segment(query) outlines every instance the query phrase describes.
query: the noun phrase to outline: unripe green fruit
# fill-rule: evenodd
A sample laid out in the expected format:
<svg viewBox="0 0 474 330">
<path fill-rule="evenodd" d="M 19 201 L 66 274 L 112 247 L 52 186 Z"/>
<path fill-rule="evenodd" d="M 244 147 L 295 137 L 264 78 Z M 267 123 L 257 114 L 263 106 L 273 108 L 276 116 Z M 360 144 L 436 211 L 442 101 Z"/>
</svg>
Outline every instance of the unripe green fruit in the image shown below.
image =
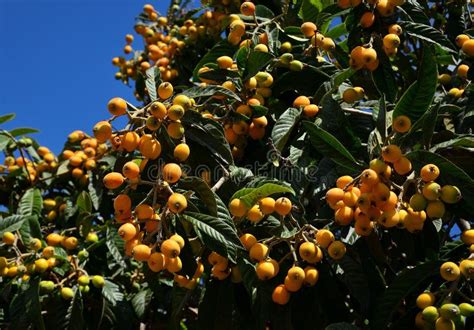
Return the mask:
<svg viewBox="0 0 474 330">
<path fill-rule="evenodd" d="M 91 232 L 86 236 L 86 240 L 87 242 L 96 243 L 99 239 L 97 234 L 93 232 Z"/>
<path fill-rule="evenodd" d="M 81 275 L 78 279 L 77 281 L 79 285 L 84 286 L 88 285 L 90 282 L 90 280 L 88 276 L 86 275 Z"/>
<path fill-rule="evenodd" d="M 298 60 L 293 60 L 289 63 L 289 67 L 291 71 L 302 71 L 304 66 L 302 62 Z"/>
<path fill-rule="evenodd" d="M 439 312 L 441 316 L 447 319 L 454 320 L 456 316 L 460 315 L 460 310 L 458 306 L 454 304 L 450 303 L 446 303 L 448 304 L 443 304 L 440 308 Z"/>
<path fill-rule="evenodd" d="M 442 201 L 449 204 L 457 203 L 462 197 L 461 191 L 455 186 L 450 185 L 446 185 L 442 187 L 441 192 L 441 196 L 440 196 Z"/>
<path fill-rule="evenodd" d="M 291 52 L 292 48 L 292 44 L 291 43 L 287 41 L 288 42 L 283 42 L 280 47 L 280 49 L 281 51 L 286 53 Z"/>
<path fill-rule="evenodd" d="M 6 267 L 8 263 L 6 258 L 4 257 L 0 257 L 0 269 L 2 269 Z"/>
<path fill-rule="evenodd" d="M 423 188 L 423 195 L 427 200 L 432 201 L 438 199 L 438 196 L 439 198 L 441 192 L 441 188 L 439 184 L 435 182 L 428 182 L 430 183 L 426 183 Z"/>
<path fill-rule="evenodd" d="M 439 316 L 439 314 L 437 308 L 433 306 L 427 306 L 429 307 L 424 308 L 422 313 L 423 317 L 424 320 L 428 322 L 434 322 Z"/>
<path fill-rule="evenodd" d="M 97 288 L 103 288 L 105 284 L 105 281 L 103 277 L 98 275 L 94 275 L 92 278 L 92 284 Z"/>
<path fill-rule="evenodd" d="M 89 252 L 86 250 L 82 250 L 78 252 L 78 256 L 79 260 L 84 260 L 88 258 L 89 256 Z"/>
<path fill-rule="evenodd" d="M 83 285 L 79 286 L 79 289 L 81 293 L 88 293 L 90 290 L 90 286 L 88 285 L 81 286 Z"/>
<path fill-rule="evenodd" d="M 413 209 L 415 211 L 420 211 L 425 209 L 427 205 L 427 201 L 423 196 L 423 195 L 419 193 L 415 193 L 410 199 L 410 205 Z"/>
<path fill-rule="evenodd" d="M 60 294 L 63 299 L 68 300 L 72 299 L 74 296 L 74 292 L 71 288 L 67 287 L 63 287 L 60 292 Z"/>
<path fill-rule="evenodd" d="M 285 65 L 289 65 L 292 60 L 293 62 L 293 58 L 294 60 L 293 54 L 289 53 L 285 53 L 281 55 L 279 59 L 280 63 L 284 64 Z"/>
<path fill-rule="evenodd" d="M 468 303 L 461 303 L 459 306 L 460 311 L 461 315 L 466 316 L 464 317 L 469 317 L 473 315 L 474 315 L 474 306 Z"/>
<path fill-rule="evenodd" d="M 50 281 L 40 281 L 39 285 L 40 289 L 40 291 L 44 293 L 48 293 L 53 291 L 55 286 L 54 282 Z"/>
</svg>

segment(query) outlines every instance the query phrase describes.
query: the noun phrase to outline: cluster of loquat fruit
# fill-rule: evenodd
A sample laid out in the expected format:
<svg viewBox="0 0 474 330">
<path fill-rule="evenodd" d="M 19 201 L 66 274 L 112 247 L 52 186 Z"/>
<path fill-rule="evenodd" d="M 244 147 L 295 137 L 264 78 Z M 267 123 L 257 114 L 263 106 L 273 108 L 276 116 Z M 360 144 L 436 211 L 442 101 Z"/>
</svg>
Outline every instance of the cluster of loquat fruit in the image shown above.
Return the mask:
<svg viewBox="0 0 474 330">
<path fill-rule="evenodd" d="M 35 160 L 26 149 L 23 150 L 24 146 L 32 146 L 31 140 L 27 138 L 23 138 L 16 143 L 18 145 L 14 148 L 21 148 L 22 150 L 19 156 L 15 158 L 12 151 L 11 155 L 5 157 L 3 165 L 0 165 L 0 173 L 9 173 L 20 172 L 24 170 L 24 174 L 28 177 L 28 180 L 32 183 L 36 182 L 41 177 L 42 173 L 53 172 L 58 168 L 58 161 L 56 157 L 47 147 L 43 146 L 38 147 L 35 151 L 41 159 Z"/>
<path fill-rule="evenodd" d="M 179 25 L 178 22 L 173 22 L 168 19 L 169 16 L 160 16 L 151 4 L 146 4 L 143 9 L 143 13 L 138 18 L 138 23 L 134 26 L 135 31 L 138 35 L 142 36 L 145 47 L 144 51 L 135 52 L 134 57 L 128 60 L 122 56 L 113 58 L 112 64 L 118 67 L 120 71 L 115 74 L 116 79 L 122 80 L 127 83 L 129 79 L 136 80 L 140 71 L 143 75 L 150 67 L 157 67 L 160 71 L 162 81 L 171 81 L 179 76 L 179 72 L 174 66 L 175 58 L 189 45 L 195 45 L 199 40 L 210 37 L 217 38 L 221 30 L 221 25 L 226 16 L 224 12 L 219 10 L 211 11 L 207 10 L 195 20 L 191 19 L 186 20 Z M 123 50 L 126 55 L 133 53 L 132 43 L 134 40 L 133 34 L 127 34 L 125 37 L 126 44 Z M 136 97 L 141 98 L 136 92 Z M 179 11 L 179 7 L 174 9 Z"/>
<path fill-rule="evenodd" d="M 434 219 L 442 218 L 445 212 L 445 203 L 452 204 L 458 202 L 461 198 L 461 192 L 456 186 L 446 185 L 442 187 L 434 181 L 440 174 L 439 168 L 433 164 L 427 164 L 420 170 L 419 177 L 406 178 L 412 171 L 412 165 L 409 159 L 403 155 L 400 147 L 394 144 L 388 144 L 382 148 L 381 159 L 373 159 L 365 170 L 356 178 L 347 175 L 339 177 L 336 182 L 336 187 L 328 190 L 326 194 L 326 200 L 328 204 L 334 211 L 334 219 L 337 224 L 343 226 L 349 225 L 354 221 L 354 229 L 359 236 L 369 236 L 377 224 L 385 228 L 400 227 L 412 232 L 421 230 L 427 217 Z M 394 118 L 392 127 L 394 133 L 407 133 L 411 127 L 411 120 L 404 115 Z M 405 182 L 414 183 L 416 190 L 410 197 L 405 190 L 405 185 L 399 186 L 391 181 L 392 169 L 401 177 L 406 177 Z"/>
<path fill-rule="evenodd" d="M 77 130 L 69 134 L 67 143 L 60 157 L 61 160 L 67 161 L 68 171 L 72 178 L 76 180 L 81 186 L 86 186 L 89 182 L 89 176 L 88 172 L 94 170 L 97 166 L 98 161 L 108 150 L 108 146 L 104 143 L 105 141 L 89 136 L 84 131 Z"/>
<path fill-rule="evenodd" d="M 387 17 L 393 15 L 397 6 L 402 6 L 405 2 L 405 0 L 369 0 L 365 1 L 359 0 L 338 0 L 337 4 L 341 9 L 353 8 L 357 7 L 361 5 L 370 9 L 375 8 L 378 14 L 383 17 Z M 368 22 L 375 19 L 374 17 L 370 19 L 368 18 L 364 19 Z"/>
<path fill-rule="evenodd" d="M 438 80 L 445 88 L 450 88 L 446 93 L 455 99 L 461 98 L 464 94 L 464 90 L 468 83 L 468 81 L 472 79 L 468 77 L 468 73 L 470 68 L 468 62 L 463 61 L 457 66 L 456 71 L 456 76 L 452 77 L 451 73 L 443 73 L 439 75 Z M 461 34 L 456 37 L 455 42 L 456 44 L 468 58 L 474 57 L 474 40 L 469 36 L 465 34 Z"/>
<path fill-rule="evenodd" d="M 39 276 L 41 280 L 39 284 L 40 292 L 44 294 L 51 294 L 55 292 L 65 300 L 69 300 L 73 298 L 76 290 L 80 290 L 84 295 L 90 291 L 90 282 L 96 288 L 101 289 L 105 284 L 105 279 L 99 275 L 90 276 L 82 266 L 82 262 L 88 258 L 89 252 L 84 248 L 79 251 L 79 245 L 91 244 L 99 241 L 96 233 L 90 232 L 82 243 L 74 236 L 68 236 L 53 232 L 48 234 L 45 238 L 45 242 L 37 238 L 33 238 L 25 245 L 19 236 L 11 232 L 4 232 L 1 241 L 5 245 L 7 256 L 0 256 L 0 275 L 5 278 L 11 278 L 19 284 L 28 281 L 33 276 Z"/>
</svg>

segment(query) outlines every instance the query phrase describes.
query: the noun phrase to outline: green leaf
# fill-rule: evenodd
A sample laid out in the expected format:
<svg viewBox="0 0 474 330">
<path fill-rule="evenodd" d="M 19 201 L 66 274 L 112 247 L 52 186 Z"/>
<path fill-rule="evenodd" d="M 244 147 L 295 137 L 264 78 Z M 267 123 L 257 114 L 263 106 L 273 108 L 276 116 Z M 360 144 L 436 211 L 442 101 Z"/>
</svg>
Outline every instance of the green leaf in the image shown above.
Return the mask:
<svg viewBox="0 0 474 330">
<path fill-rule="evenodd" d="M 431 152 L 435 152 L 440 149 L 449 148 L 463 147 L 466 148 L 474 148 L 474 137 L 468 136 L 464 136 L 457 138 L 453 139 L 433 145 L 430 150 Z"/>
<path fill-rule="evenodd" d="M 12 329 L 29 328 L 34 325 L 34 329 L 44 330 L 45 326 L 41 311 L 41 307 L 39 297 L 39 285 L 40 277 L 33 277 L 28 281 L 28 285 L 20 290 L 13 298 L 10 303 L 9 310 L 11 322 L 8 327 Z"/>
<path fill-rule="evenodd" d="M 16 114 L 14 113 L 9 113 L 11 114 L 6 114 L 2 116 L 0 116 L 0 124 L 2 124 L 12 120 L 16 117 Z"/>
<path fill-rule="evenodd" d="M 232 57 L 236 49 L 236 47 L 232 45 L 226 40 L 222 40 L 215 45 L 198 63 L 195 67 L 193 71 L 193 81 L 199 81 L 198 74 L 199 69 L 208 63 L 212 63 L 216 62 L 217 58 L 221 56 L 228 56 Z"/>
<path fill-rule="evenodd" d="M 77 287 L 75 294 L 68 307 L 67 312 L 64 319 L 64 323 L 62 325 L 63 329 L 73 330 L 77 330 L 84 329 L 83 305 L 83 301 L 81 293 Z"/>
<path fill-rule="evenodd" d="M 227 166 L 233 163 L 233 158 L 229 144 L 225 138 L 222 126 L 214 122 L 213 120 L 202 117 L 197 111 L 186 111 L 185 115 L 182 119 L 182 121 L 186 126 L 185 134 L 187 139 L 192 140 L 206 148 L 210 151 L 209 155 L 214 158 L 221 164 Z"/>
<path fill-rule="evenodd" d="M 10 137 L 2 134 L 1 133 L 0 131 L 0 151 L 3 151 L 9 144 L 12 141 Z"/>
<path fill-rule="evenodd" d="M 271 19 L 275 17 L 275 14 L 267 7 L 263 5 L 256 5 L 255 15 L 258 17 L 264 18 Z"/>
<path fill-rule="evenodd" d="M 76 201 L 76 204 L 80 212 L 92 213 L 92 201 L 90 196 L 88 192 L 87 191 L 83 191 L 79 193 L 79 194 Z"/>
<path fill-rule="evenodd" d="M 423 120 L 423 141 L 426 148 L 430 148 L 432 138 L 436 124 L 436 121 L 440 105 L 439 103 L 434 106 L 433 106 L 424 114 L 422 118 Z"/>
<path fill-rule="evenodd" d="M 197 193 L 201 201 L 205 204 L 209 211 L 211 216 L 217 216 L 217 205 L 216 201 L 215 196 L 211 189 L 206 182 L 202 179 L 198 177 L 194 176 L 190 176 L 182 179 L 178 183 L 178 188 L 185 190 L 191 190 Z"/>
<path fill-rule="evenodd" d="M 237 249 L 243 249 L 239 238 L 235 229 L 226 222 L 221 219 L 200 213 L 186 212 L 182 218 L 192 224 L 195 230 L 205 246 L 214 251 L 222 255 L 227 257 L 234 262 L 236 261 L 236 253 Z"/>
<path fill-rule="evenodd" d="M 318 15 L 321 11 L 323 8 L 323 4 L 321 0 L 303 0 L 300 9 L 299 14 L 298 14 L 304 22 L 316 22 Z"/>
<path fill-rule="evenodd" d="M 281 184 L 273 183 L 266 183 L 256 188 L 244 188 L 239 190 L 232 196 L 230 200 L 238 198 L 242 201 L 249 207 L 253 206 L 259 199 L 275 194 L 284 193 L 289 193 L 295 195 L 294 190 L 289 186 Z"/>
<path fill-rule="evenodd" d="M 36 188 L 29 188 L 24 194 L 21 199 L 19 203 L 18 209 L 18 213 L 24 215 L 38 215 L 41 213 L 43 205 L 42 206 L 43 201 L 40 190 Z"/>
<path fill-rule="evenodd" d="M 435 44 L 442 48 L 444 50 L 452 53 L 457 54 L 457 51 L 455 47 L 447 37 L 439 30 L 434 28 L 429 25 L 418 23 L 406 21 L 401 21 L 397 23 L 402 27 L 405 32 L 414 37 L 430 43 Z"/>
<path fill-rule="evenodd" d="M 104 287 L 102 289 L 102 294 L 105 299 L 111 304 L 116 307 L 116 304 L 124 299 L 124 295 L 123 295 L 122 291 L 117 284 L 106 279 Z"/>
<path fill-rule="evenodd" d="M 274 144 L 276 148 L 280 151 L 284 149 L 293 130 L 298 124 L 302 111 L 301 109 L 292 108 L 288 108 L 278 119 L 275 124 L 272 130 L 271 137 Z"/>
<path fill-rule="evenodd" d="M 274 58 L 272 54 L 258 51 L 251 50 L 248 56 L 248 60 L 243 76 L 243 81 L 247 80 L 252 77 L 256 74 L 263 68 Z"/>
<path fill-rule="evenodd" d="M 352 171 L 358 171 L 362 169 L 363 165 L 359 163 L 345 147 L 332 135 L 315 124 L 308 121 L 303 121 L 303 125 L 307 131 L 311 143 L 316 150 L 336 163 Z"/>
<path fill-rule="evenodd" d="M 432 48 L 425 46 L 423 48 L 423 56 L 418 74 L 418 78 L 404 93 L 396 105 L 393 114 L 393 119 L 401 115 L 406 115 L 414 122 L 422 116 L 429 108 L 434 96 L 436 90 L 438 73 L 437 70 L 437 66 L 432 49 Z"/>
<path fill-rule="evenodd" d="M 191 98 L 207 97 L 217 95 L 224 95 L 241 102 L 241 98 L 236 94 L 230 90 L 221 86 L 215 85 L 204 86 L 196 86 L 185 90 L 182 94 L 186 95 Z"/>
<path fill-rule="evenodd" d="M 334 87 L 338 87 L 340 85 L 352 76 L 355 72 L 356 71 L 351 68 L 346 68 L 348 69 L 343 70 L 336 74 L 331 78 L 332 83 Z"/>
<path fill-rule="evenodd" d="M 31 133 L 36 133 L 40 132 L 36 129 L 30 128 L 15 128 L 9 132 L 12 136 L 17 137 L 22 135 L 33 134 Z"/>
<path fill-rule="evenodd" d="M 248 62 L 249 55 L 251 50 L 247 47 L 240 47 L 235 56 L 235 59 L 238 67 L 240 71 L 244 71 Z"/>
<path fill-rule="evenodd" d="M 25 246 L 29 246 L 30 243 L 32 238 L 36 238 L 41 239 L 42 237 L 41 232 L 41 228 L 38 219 L 39 218 L 35 215 L 31 216 L 28 216 L 19 229 L 19 233 L 21 238 L 21 240 Z"/>
<path fill-rule="evenodd" d="M 115 261 L 120 267 L 124 268 L 127 266 L 124 257 L 123 253 L 124 249 L 124 242 L 118 234 L 117 230 L 112 227 L 108 227 L 106 234 L 106 245 L 110 253 Z"/>
<path fill-rule="evenodd" d="M 439 268 L 442 262 L 440 261 L 429 261 L 431 262 L 421 263 L 412 269 L 406 270 L 396 276 L 379 300 L 379 303 L 375 305 L 374 318 L 370 323 L 372 329 L 387 329 L 393 315 L 402 300 L 413 292 L 418 292 L 422 283 L 430 277 L 439 273 Z"/>
<path fill-rule="evenodd" d="M 139 319 L 143 319 L 144 316 L 153 295 L 152 291 L 148 289 L 145 289 L 141 291 L 134 295 L 131 301 L 132 306 L 136 314 Z"/>
<path fill-rule="evenodd" d="M 148 93 L 150 97 L 151 101 L 153 101 L 157 100 L 157 86 L 159 86 L 161 80 L 161 76 L 160 71 L 158 67 L 154 66 L 146 70 L 146 77 L 145 84 L 147 88 Z"/>
<path fill-rule="evenodd" d="M 11 216 L 4 218 L 0 220 L 0 236 L 2 236 L 4 232 L 13 232 L 19 229 L 20 229 L 23 224 L 23 222 L 27 220 L 29 216 L 19 215 L 11 215 Z"/>
<path fill-rule="evenodd" d="M 387 135 L 387 121 L 386 114 L 387 116 L 386 110 L 386 106 L 385 97 L 383 93 L 379 101 L 379 107 L 377 115 L 376 124 L 377 129 L 381 135 L 382 139 L 385 139 Z"/>
</svg>

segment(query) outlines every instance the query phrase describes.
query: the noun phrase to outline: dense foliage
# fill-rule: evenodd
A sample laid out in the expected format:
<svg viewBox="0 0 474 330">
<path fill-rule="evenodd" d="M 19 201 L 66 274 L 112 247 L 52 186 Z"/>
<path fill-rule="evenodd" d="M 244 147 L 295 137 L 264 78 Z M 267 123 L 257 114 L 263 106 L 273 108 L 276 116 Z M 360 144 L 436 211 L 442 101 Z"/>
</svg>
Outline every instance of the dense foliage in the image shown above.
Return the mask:
<svg viewBox="0 0 474 330">
<path fill-rule="evenodd" d="M 113 97 L 89 135 L 87 129 L 71 132 L 59 156 L 33 139 L 34 129 L 0 130 L 0 148 L 6 157 L 0 168 L 0 202 L 3 206 L 0 222 L 0 316 L 2 328 L 75 329 L 91 328 L 306 329 L 406 329 L 410 328 L 473 329 L 474 229 L 474 167 L 473 146 L 474 90 L 471 85 L 474 44 L 470 4 L 462 1 L 426 2 L 411 0 L 313 0 L 240 2 L 227 0 L 204 1 L 201 8 L 190 9 L 187 0 L 173 0 L 166 15 L 147 4 L 136 20 L 133 33 L 125 36 L 124 56 L 113 58 L 117 79 L 133 87 L 135 100 Z M 0 117 L 0 125 L 15 118 L 13 113 Z"/>
</svg>

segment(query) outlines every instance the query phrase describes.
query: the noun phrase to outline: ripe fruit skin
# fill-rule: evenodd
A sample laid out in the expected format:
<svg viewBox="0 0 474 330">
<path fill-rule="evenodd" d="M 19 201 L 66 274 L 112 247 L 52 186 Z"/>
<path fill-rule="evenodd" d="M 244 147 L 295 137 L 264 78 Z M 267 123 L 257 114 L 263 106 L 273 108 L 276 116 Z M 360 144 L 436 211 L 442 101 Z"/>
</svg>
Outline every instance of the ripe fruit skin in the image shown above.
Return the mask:
<svg viewBox="0 0 474 330">
<path fill-rule="evenodd" d="M 116 189 L 122 185 L 125 180 L 125 178 L 120 173 L 116 172 L 111 172 L 104 176 L 103 181 L 104 185 L 106 188 L 111 190 Z"/>
<path fill-rule="evenodd" d="M 470 57 L 473 57 L 474 55 L 474 40 L 470 39 L 471 40 L 466 40 L 462 45 L 462 51 L 467 55 Z"/>
<path fill-rule="evenodd" d="M 125 163 L 122 170 L 123 175 L 127 178 L 132 180 L 137 178 L 139 176 L 140 170 L 139 166 L 134 162 L 132 161 L 128 161 L 130 162 Z"/>
<path fill-rule="evenodd" d="M 145 157 L 153 160 L 157 158 L 161 153 L 161 145 L 159 141 L 158 141 L 149 134 L 148 134 L 141 136 L 138 147 L 141 154 Z"/>
<path fill-rule="evenodd" d="M 455 326 L 452 320 L 442 317 L 440 317 L 436 320 L 435 325 L 435 329 L 438 330 L 454 330 L 455 328 Z"/>
<path fill-rule="evenodd" d="M 257 261 L 261 261 L 265 259 L 267 255 L 269 250 L 267 246 L 261 243 L 256 243 L 250 248 L 249 255 L 251 259 Z"/>
<path fill-rule="evenodd" d="M 94 275 L 91 280 L 92 284 L 97 288 L 101 288 L 104 287 L 105 283 L 105 281 L 103 277 L 98 275 Z"/>
<path fill-rule="evenodd" d="M 284 284 L 280 284 L 273 290 L 272 297 L 273 302 L 274 302 L 280 305 L 284 305 L 288 303 L 290 298 L 290 293 L 286 288 Z"/>
<path fill-rule="evenodd" d="M 125 100 L 121 98 L 116 97 L 111 99 L 108 103 L 108 109 L 111 114 L 115 116 L 125 115 L 127 108 L 127 104 Z"/>
<path fill-rule="evenodd" d="M 170 83 L 168 82 L 164 82 L 160 84 L 158 88 L 158 94 L 160 98 L 164 100 L 170 98 L 173 94 L 173 85 Z"/>
<path fill-rule="evenodd" d="M 44 273 L 49 267 L 49 265 L 46 259 L 42 258 L 35 260 L 34 264 L 35 266 L 35 272 L 42 273 Z"/>
<path fill-rule="evenodd" d="M 182 162 L 186 161 L 189 156 L 190 152 L 190 149 L 188 145 L 184 143 L 182 143 L 178 145 L 174 148 L 173 155 L 178 161 Z"/>
<path fill-rule="evenodd" d="M 303 242 L 299 247 L 299 254 L 302 259 L 306 261 L 310 260 L 316 256 L 317 252 L 317 248 L 318 248 L 314 243 L 310 242 Z"/>
<path fill-rule="evenodd" d="M 433 293 L 431 292 L 423 292 L 418 296 L 416 300 L 416 304 L 418 308 L 423 309 L 429 306 L 433 306 L 435 302 L 435 297 Z"/>
<path fill-rule="evenodd" d="M 422 179 L 424 182 L 428 182 L 433 181 L 437 179 L 440 173 L 440 171 L 439 169 L 436 165 L 432 164 L 426 164 L 428 165 L 423 166 L 421 170 L 420 171 L 420 175 Z"/>
<path fill-rule="evenodd" d="M 394 130 L 395 131 L 399 133 L 405 133 L 409 131 L 411 127 L 411 122 L 410 118 L 404 115 L 401 115 L 393 119 L 393 121 L 392 126 Z"/>
<path fill-rule="evenodd" d="M 474 262 L 473 260 L 465 259 L 466 260 L 462 260 L 459 266 L 460 270 L 464 277 L 468 278 L 466 279 L 470 279 L 474 278 Z"/>
<path fill-rule="evenodd" d="M 256 204 L 250 208 L 246 215 L 247 219 L 253 223 L 257 223 L 261 221 L 263 219 L 264 215 L 261 211 L 258 204 Z"/>
<path fill-rule="evenodd" d="M 167 239 L 161 244 L 160 251 L 161 251 L 165 257 L 172 258 L 179 256 L 181 249 L 179 243 L 172 239 Z"/>
<path fill-rule="evenodd" d="M 137 229 L 133 224 L 129 223 L 125 223 L 119 228 L 118 233 L 121 238 L 126 241 L 128 241 L 132 239 L 136 236 L 137 232 Z"/>
<path fill-rule="evenodd" d="M 257 264 L 256 268 L 256 272 L 257 276 L 260 280 L 268 280 L 272 278 L 276 275 L 274 265 L 269 261 L 261 261 Z"/>
<path fill-rule="evenodd" d="M 241 13 L 246 16 L 253 16 L 255 12 L 256 9 L 255 4 L 249 1 L 243 2 L 240 8 Z"/>
<path fill-rule="evenodd" d="M 100 121 L 95 125 L 93 129 L 93 133 L 95 137 L 99 143 L 103 143 L 105 142 L 111 137 L 112 133 L 112 128 L 109 122 L 105 121 Z"/>
<path fill-rule="evenodd" d="M 449 204 L 453 204 L 458 202 L 462 197 L 461 192 L 456 186 L 448 185 L 446 185 L 441 188 L 441 195 L 440 197 L 442 201 Z"/>
<path fill-rule="evenodd" d="M 317 31 L 317 27 L 314 23 L 310 22 L 304 22 L 301 26 L 301 32 L 308 38 L 312 37 L 316 32 Z"/>
<path fill-rule="evenodd" d="M 332 232 L 326 229 L 321 229 L 316 233 L 316 237 L 315 237 L 318 244 L 323 248 L 328 248 L 329 245 L 333 242 L 334 242 L 335 238 Z"/>
<path fill-rule="evenodd" d="M 470 245 L 474 244 L 474 229 L 471 229 L 464 231 L 461 236 L 461 239 L 465 244 Z"/>
<path fill-rule="evenodd" d="M 257 243 L 257 239 L 252 234 L 246 233 L 240 236 L 240 240 L 242 244 L 248 252 L 251 248 L 251 247 Z"/>
<path fill-rule="evenodd" d="M 168 199 L 167 205 L 171 212 L 176 213 L 180 213 L 186 209 L 187 207 L 187 201 L 184 195 L 177 193 L 173 193 Z"/>
<path fill-rule="evenodd" d="M 291 211 L 292 207 L 292 203 L 291 202 L 288 198 L 284 197 L 279 197 L 275 202 L 275 213 L 276 211 L 279 215 L 284 216 L 288 215 Z"/>
<path fill-rule="evenodd" d="M 170 239 L 173 240 L 178 243 L 178 244 L 180 248 L 180 249 L 184 249 L 183 248 L 185 244 L 185 242 L 183 238 L 183 237 L 178 234 L 175 234 L 171 236 Z"/>
<path fill-rule="evenodd" d="M 470 38 L 468 35 L 464 34 L 461 34 L 457 36 L 455 40 L 456 45 L 460 48 L 462 48 L 463 44 L 467 41 L 471 39 Z"/>
<path fill-rule="evenodd" d="M 422 191 L 423 195 L 428 201 L 432 201 L 436 200 L 440 196 L 441 190 L 441 189 L 440 185 L 435 182 L 427 182 L 423 187 Z"/>
<path fill-rule="evenodd" d="M 80 285 L 84 286 L 89 284 L 90 282 L 90 278 L 86 275 L 81 275 L 78 279 L 77 281 L 79 285 Z"/>
<path fill-rule="evenodd" d="M 346 247 L 344 243 L 340 241 L 335 241 L 331 243 L 328 248 L 328 253 L 332 259 L 333 258 L 334 260 L 338 260 L 340 259 L 345 255 L 346 251 Z"/>
<path fill-rule="evenodd" d="M 304 283 L 305 284 L 309 286 L 314 286 L 317 282 L 319 278 L 319 273 L 317 269 L 312 266 L 306 266 L 304 270 L 305 274 Z"/>
<path fill-rule="evenodd" d="M 372 26 L 375 20 L 375 15 L 371 12 L 366 12 L 361 16 L 360 21 L 360 25 L 364 28 L 368 28 Z"/>
<path fill-rule="evenodd" d="M 264 197 L 266 198 L 261 199 L 258 204 L 260 209 L 263 214 L 267 215 L 273 213 L 275 208 L 275 201 L 273 198 L 269 197 Z"/>
<path fill-rule="evenodd" d="M 165 268 L 165 256 L 161 253 L 155 252 L 153 253 L 152 253 L 147 261 L 148 267 L 154 272 L 159 272 Z"/>
<path fill-rule="evenodd" d="M 400 159 L 402 155 L 400 148 L 396 145 L 391 144 L 393 145 L 389 145 L 382 148 L 382 156 L 385 161 L 391 163 L 393 163 Z"/>
<path fill-rule="evenodd" d="M 132 255 L 136 261 L 147 261 L 149 258 L 151 254 L 151 248 L 144 244 L 137 244 L 132 250 Z"/>
<path fill-rule="evenodd" d="M 451 262 L 446 262 L 441 265 L 440 270 L 440 274 L 443 279 L 447 281 L 453 281 L 459 278 L 460 274 L 460 270 L 458 266 L 455 263 Z"/>
<path fill-rule="evenodd" d="M 412 171 L 412 165 L 409 159 L 403 156 L 393 164 L 396 172 L 401 175 L 405 175 Z"/>
<path fill-rule="evenodd" d="M 231 201 L 229 205 L 229 210 L 232 215 L 238 217 L 243 217 L 247 212 L 247 207 L 240 199 L 236 198 Z"/>
<path fill-rule="evenodd" d="M 181 167 L 177 164 L 173 163 L 169 163 L 164 166 L 162 171 L 163 179 L 167 182 L 173 184 L 171 183 L 175 183 L 181 178 L 182 172 Z"/>
<path fill-rule="evenodd" d="M 9 232 L 5 232 L 2 237 L 2 241 L 7 245 L 13 245 L 15 241 L 15 235 L 13 233 Z"/>
</svg>

